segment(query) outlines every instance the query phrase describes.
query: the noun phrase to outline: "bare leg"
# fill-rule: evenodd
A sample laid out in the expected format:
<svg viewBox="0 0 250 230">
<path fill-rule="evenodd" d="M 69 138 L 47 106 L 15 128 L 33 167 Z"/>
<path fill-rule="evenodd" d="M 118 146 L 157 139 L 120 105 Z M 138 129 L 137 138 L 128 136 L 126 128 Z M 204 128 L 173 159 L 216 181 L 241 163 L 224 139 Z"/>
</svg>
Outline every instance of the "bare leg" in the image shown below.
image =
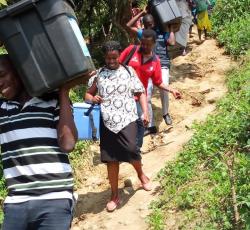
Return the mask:
<svg viewBox="0 0 250 230">
<path fill-rule="evenodd" d="M 198 29 L 198 32 L 199 40 L 201 40 L 201 35 L 202 31 Z"/>
<path fill-rule="evenodd" d="M 119 166 L 119 162 L 108 162 L 107 165 L 108 176 L 109 182 L 111 186 L 111 200 L 116 200 L 118 197 L 118 182 Z"/>
<path fill-rule="evenodd" d="M 208 30 L 204 29 L 205 39 L 206 41 L 207 37 L 207 31 Z"/>
<path fill-rule="evenodd" d="M 193 25 L 191 25 L 189 29 L 189 36 L 191 39 L 192 35 L 192 29 Z"/>
<path fill-rule="evenodd" d="M 142 166 L 141 161 L 134 161 L 130 163 L 133 165 L 131 166 L 133 166 L 137 173 L 138 177 L 143 185 L 144 184 L 145 184 L 149 182 L 149 178 L 145 175 L 142 169 Z"/>
</svg>

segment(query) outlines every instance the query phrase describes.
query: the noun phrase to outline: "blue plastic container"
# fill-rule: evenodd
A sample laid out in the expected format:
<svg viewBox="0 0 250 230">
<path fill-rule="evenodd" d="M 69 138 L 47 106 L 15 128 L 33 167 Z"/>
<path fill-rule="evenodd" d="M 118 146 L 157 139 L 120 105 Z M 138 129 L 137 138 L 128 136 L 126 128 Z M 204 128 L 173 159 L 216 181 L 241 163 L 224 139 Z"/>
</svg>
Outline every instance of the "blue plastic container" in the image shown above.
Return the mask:
<svg viewBox="0 0 250 230">
<path fill-rule="evenodd" d="M 99 128 L 100 126 L 100 106 L 98 105 L 93 105 L 85 103 L 75 103 L 74 105 L 73 103 L 73 108 L 74 120 L 77 128 L 78 134 L 78 139 L 81 140 L 98 140 L 100 136 Z"/>
</svg>

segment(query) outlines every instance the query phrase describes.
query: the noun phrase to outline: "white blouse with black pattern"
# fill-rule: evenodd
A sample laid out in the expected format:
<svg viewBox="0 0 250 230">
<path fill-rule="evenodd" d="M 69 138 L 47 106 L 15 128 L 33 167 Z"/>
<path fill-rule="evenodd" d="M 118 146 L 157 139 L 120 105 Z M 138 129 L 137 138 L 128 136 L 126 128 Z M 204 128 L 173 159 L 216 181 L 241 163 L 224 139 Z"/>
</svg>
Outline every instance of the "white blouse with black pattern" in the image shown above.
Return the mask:
<svg viewBox="0 0 250 230">
<path fill-rule="evenodd" d="M 124 66 L 120 66 L 117 70 L 111 70 L 105 67 L 100 69 L 97 74 L 97 75 L 92 78 L 95 79 L 96 77 L 96 83 L 99 93 L 103 100 L 101 104 L 101 112 L 103 121 L 105 126 L 110 130 L 115 133 L 117 133 L 132 122 L 138 119 L 136 103 L 134 97 L 135 93 L 141 93 L 146 92 L 142 84 L 132 67 L 127 67 L 128 71 Z"/>
</svg>

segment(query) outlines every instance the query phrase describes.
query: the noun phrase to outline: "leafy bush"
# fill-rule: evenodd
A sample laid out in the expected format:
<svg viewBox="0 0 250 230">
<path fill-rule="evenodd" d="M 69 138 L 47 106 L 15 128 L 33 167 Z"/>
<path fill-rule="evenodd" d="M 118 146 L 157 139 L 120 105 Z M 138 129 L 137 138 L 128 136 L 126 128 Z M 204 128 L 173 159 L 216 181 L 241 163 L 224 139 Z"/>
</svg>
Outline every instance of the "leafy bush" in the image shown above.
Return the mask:
<svg viewBox="0 0 250 230">
<path fill-rule="evenodd" d="M 245 54 L 246 52 L 250 47 L 250 30 L 248 29 L 250 22 L 250 17 L 246 17 L 248 18 L 241 18 L 232 22 L 226 26 L 224 30 L 220 31 L 217 38 L 220 44 L 224 45 L 227 52 L 235 56 Z"/>
<path fill-rule="evenodd" d="M 213 11 L 212 19 L 213 25 L 217 31 L 218 32 L 221 30 L 223 30 L 223 26 L 228 25 L 232 22 L 240 18 L 245 18 L 249 15 L 250 9 L 250 0 L 217 0 L 215 7 Z"/>
<path fill-rule="evenodd" d="M 89 151 L 88 150 L 92 142 L 90 141 L 78 141 L 73 152 L 70 153 L 69 157 L 71 165 L 73 169 L 74 175 L 75 188 L 76 188 L 80 185 L 83 180 L 84 173 L 89 166 L 90 166 L 90 162 L 93 157 L 91 152 Z"/>
<path fill-rule="evenodd" d="M 5 49 L 2 47 L 0 47 L 0 55 L 3 54 L 7 53 Z"/>
<path fill-rule="evenodd" d="M 250 0 L 218 0 L 215 7 L 212 15 L 213 31 L 214 35 L 218 37 L 218 40 L 221 45 L 224 45 L 227 52 L 235 57 L 242 54 L 245 54 L 249 48 L 250 40 L 249 21 L 250 23 Z"/>
</svg>

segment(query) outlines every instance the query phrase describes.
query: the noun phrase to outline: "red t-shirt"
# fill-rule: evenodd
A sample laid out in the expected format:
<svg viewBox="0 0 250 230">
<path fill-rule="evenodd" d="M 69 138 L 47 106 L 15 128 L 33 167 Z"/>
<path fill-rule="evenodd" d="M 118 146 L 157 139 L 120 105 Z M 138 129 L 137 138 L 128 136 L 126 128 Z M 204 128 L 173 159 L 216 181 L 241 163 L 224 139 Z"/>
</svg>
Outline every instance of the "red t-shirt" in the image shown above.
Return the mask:
<svg viewBox="0 0 250 230">
<path fill-rule="evenodd" d="M 157 86 L 161 84 L 162 82 L 162 77 L 161 66 L 159 58 L 154 54 L 151 58 L 144 63 L 143 64 L 142 55 L 138 45 L 135 52 L 133 55 L 130 60 L 128 64 L 129 66 L 133 67 L 146 90 L 147 90 L 148 82 L 149 78 L 151 78 L 153 82 L 153 84 Z M 130 52 L 133 49 L 134 45 L 131 45 L 125 49 L 121 54 L 119 59 L 120 63 L 123 63 Z"/>
</svg>

